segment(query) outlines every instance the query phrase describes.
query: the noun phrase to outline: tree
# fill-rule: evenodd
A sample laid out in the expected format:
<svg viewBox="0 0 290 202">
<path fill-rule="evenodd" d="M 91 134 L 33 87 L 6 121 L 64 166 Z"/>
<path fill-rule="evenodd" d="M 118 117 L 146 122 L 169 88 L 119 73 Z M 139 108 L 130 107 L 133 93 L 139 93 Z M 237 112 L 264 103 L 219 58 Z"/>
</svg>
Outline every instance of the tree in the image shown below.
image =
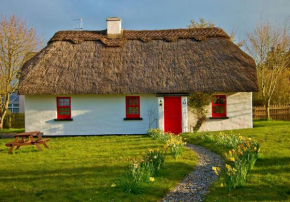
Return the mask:
<svg viewBox="0 0 290 202">
<path fill-rule="evenodd" d="M 10 93 L 17 92 L 18 86 L 18 79 L 20 72 L 22 66 L 25 61 L 25 57 L 28 53 L 36 50 L 41 41 L 36 37 L 35 30 L 32 28 L 27 28 L 25 22 L 14 15 L 8 19 L 4 16 L 1 17 L 0 22 L 0 86 L 0 117 L 2 121 L 0 127 L 2 130 L 5 116 L 7 113 L 10 96 Z"/>
<path fill-rule="evenodd" d="M 286 20 L 284 26 L 278 25 L 272 25 L 268 22 L 264 22 L 257 26 L 252 33 L 248 32 L 246 33 L 247 39 L 246 48 L 249 53 L 254 59 L 256 63 L 256 67 L 258 76 L 258 80 L 260 91 L 260 95 L 263 101 L 266 108 L 266 118 L 270 120 L 270 111 L 269 109 L 271 102 L 272 97 L 277 88 L 278 81 L 289 66 L 289 50 L 290 46 L 289 27 L 289 20 Z"/>
<path fill-rule="evenodd" d="M 193 20 L 190 20 L 191 25 L 187 25 L 187 28 L 191 29 L 196 28 L 211 28 L 215 27 L 215 23 L 211 22 L 213 21 L 206 22 L 203 18 L 199 18 L 199 21 L 201 22 L 197 22 Z M 236 31 L 233 29 L 230 35 L 229 34 L 230 40 L 231 41 L 237 45 L 239 47 L 243 46 L 244 41 L 240 41 L 235 43 L 236 39 L 235 41 Z"/>
<path fill-rule="evenodd" d="M 192 24 L 186 26 L 190 29 L 197 28 L 206 28 L 215 27 L 215 24 L 212 22 L 211 21 L 207 22 L 202 18 L 199 18 L 200 23 L 199 21 L 199 23 L 193 20 L 190 20 L 190 23 Z"/>
</svg>

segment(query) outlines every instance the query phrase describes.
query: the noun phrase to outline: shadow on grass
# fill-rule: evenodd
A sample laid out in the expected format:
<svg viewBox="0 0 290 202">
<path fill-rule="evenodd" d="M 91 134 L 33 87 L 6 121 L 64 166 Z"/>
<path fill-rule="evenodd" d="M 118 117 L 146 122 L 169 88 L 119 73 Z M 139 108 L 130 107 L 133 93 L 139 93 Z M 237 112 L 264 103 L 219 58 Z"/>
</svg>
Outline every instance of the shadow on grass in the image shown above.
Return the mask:
<svg viewBox="0 0 290 202">
<path fill-rule="evenodd" d="M 275 157 L 271 158 L 260 158 L 256 161 L 255 166 L 256 167 L 264 167 L 277 166 L 281 166 L 286 165 L 284 166 L 290 165 L 290 157 L 282 157 L 282 158 L 277 157 L 273 158 Z"/>
<path fill-rule="evenodd" d="M 208 200 L 206 201 L 213 201 L 211 200 L 218 201 L 228 202 L 237 201 L 282 201 L 287 200 L 287 202 L 290 198 L 290 189 L 288 185 L 282 186 L 265 186 L 257 185 L 259 186 L 251 185 L 253 186 L 249 185 L 248 186 L 244 186 L 237 188 L 232 192 L 228 192 L 226 189 L 222 188 L 215 188 L 216 191 L 220 193 L 220 195 L 215 197 L 214 199 L 209 196 Z"/>
<path fill-rule="evenodd" d="M 120 173 L 124 170 L 126 166 L 96 166 L 92 167 L 88 167 L 68 168 L 63 168 L 51 170 L 37 170 L 15 171 L 14 169 L 13 173 L 7 173 L 7 170 L 3 171 L 0 171 L 0 181 L 5 181 L 26 182 L 31 182 L 35 180 L 44 180 L 42 181 L 64 178 L 70 178 L 79 177 L 86 178 L 95 177 L 98 175 L 102 174 L 107 175 L 108 170 L 109 171 L 114 175 Z"/>
</svg>

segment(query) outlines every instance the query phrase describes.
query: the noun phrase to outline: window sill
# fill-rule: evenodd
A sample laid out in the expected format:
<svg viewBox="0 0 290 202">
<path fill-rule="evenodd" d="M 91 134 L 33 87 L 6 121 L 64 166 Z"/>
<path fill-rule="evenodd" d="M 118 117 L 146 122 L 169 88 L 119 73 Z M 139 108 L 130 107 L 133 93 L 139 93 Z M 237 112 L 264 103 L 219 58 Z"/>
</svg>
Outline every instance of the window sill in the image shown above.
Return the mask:
<svg viewBox="0 0 290 202">
<path fill-rule="evenodd" d="M 229 117 L 209 117 L 209 119 L 229 119 Z"/>
<path fill-rule="evenodd" d="M 124 118 L 125 121 L 132 120 L 143 120 L 143 118 Z"/>
<path fill-rule="evenodd" d="M 73 121 L 73 119 L 54 119 L 54 121 Z"/>
</svg>

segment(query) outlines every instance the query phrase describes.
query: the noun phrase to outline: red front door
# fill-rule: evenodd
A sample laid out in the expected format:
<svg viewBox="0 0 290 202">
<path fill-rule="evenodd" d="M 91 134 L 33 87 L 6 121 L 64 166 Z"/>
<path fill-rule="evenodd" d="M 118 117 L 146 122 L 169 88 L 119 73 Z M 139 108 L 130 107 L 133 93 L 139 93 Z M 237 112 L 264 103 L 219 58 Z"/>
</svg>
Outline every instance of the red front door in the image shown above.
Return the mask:
<svg viewBox="0 0 290 202">
<path fill-rule="evenodd" d="M 165 132 L 171 132 L 175 134 L 178 134 L 182 132 L 182 118 L 181 101 L 181 97 L 164 97 L 164 122 Z"/>
</svg>

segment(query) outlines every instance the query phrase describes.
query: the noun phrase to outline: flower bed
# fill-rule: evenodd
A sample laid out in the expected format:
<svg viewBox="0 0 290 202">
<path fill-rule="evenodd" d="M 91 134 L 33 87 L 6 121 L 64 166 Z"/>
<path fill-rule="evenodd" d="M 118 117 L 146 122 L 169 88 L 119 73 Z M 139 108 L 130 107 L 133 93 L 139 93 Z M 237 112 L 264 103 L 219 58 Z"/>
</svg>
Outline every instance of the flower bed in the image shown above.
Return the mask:
<svg viewBox="0 0 290 202">
<path fill-rule="evenodd" d="M 166 133 L 158 129 L 149 129 L 147 133 L 151 138 L 159 141 L 164 144 L 163 148 L 151 149 L 145 154 L 141 160 L 137 160 L 133 159 L 132 163 L 122 178 L 121 176 L 120 182 L 121 186 L 125 192 L 132 193 L 139 193 L 142 191 L 141 184 L 146 183 L 154 182 L 157 172 L 161 169 L 166 157 L 168 148 L 173 157 L 176 159 L 182 154 L 184 146 L 187 143 L 183 141 L 181 136 L 170 133 Z"/>
<path fill-rule="evenodd" d="M 198 142 L 202 142 L 203 144 L 212 143 L 216 144 L 221 149 L 225 151 L 222 155 L 226 161 L 225 169 L 221 179 L 220 177 L 222 187 L 225 186 L 230 190 L 237 187 L 243 185 L 247 177 L 248 172 L 252 169 L 255 163 L 258 158 L 258 154 L 260 151 L 260 147 L 259 143 L 255 140 L 250 138 L 245 138 L 239 134 L 229 133 L 219 132 L 221 133 L 211 133 L 208 132 L 204 133 L 190 134 L 187 136 L 193 136 L 193 145 L 195 140 Z M 218 176 L 220 173 L 220 167 L 213 167 L 212 169 Z"/>
<path fill-rule="evenodd" d="M 164 132 L 158 129 L 149 129 L 147 132 L 148 135 L 153 139 L 157 140 L 166 145 L 163 147 L 169 148 L 172 156 L 176 159 L 177 158 L 182 154 L 184 146 L 186 143 L 180 135 L 176 135 L 172 133 L 168 132 Z M 185 138 L 184 140 L 186 140 Z"/>
</svg>

